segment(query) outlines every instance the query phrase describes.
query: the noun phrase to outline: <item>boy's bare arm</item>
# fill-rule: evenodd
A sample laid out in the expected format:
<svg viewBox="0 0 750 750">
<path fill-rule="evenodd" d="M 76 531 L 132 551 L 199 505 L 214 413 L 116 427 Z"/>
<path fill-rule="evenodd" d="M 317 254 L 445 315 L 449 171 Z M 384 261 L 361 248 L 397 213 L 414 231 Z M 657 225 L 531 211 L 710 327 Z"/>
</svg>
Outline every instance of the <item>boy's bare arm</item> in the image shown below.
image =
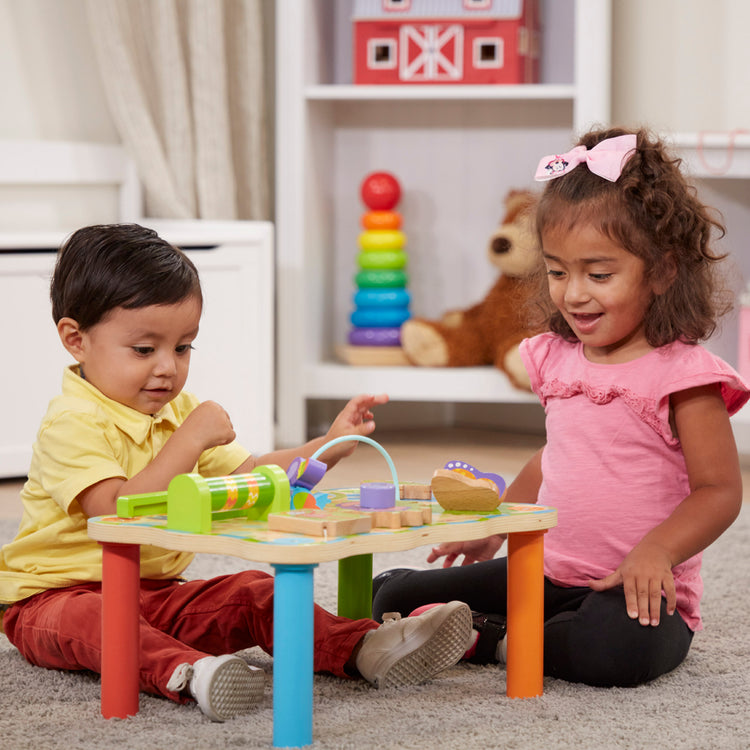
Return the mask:
<svg viewBox="0 0 750 750">
<path fill-rule="evenodd" d="M 167 441 L 155 458 L 140 472 L 129 479 L 115 478 L 103 480 L 80 493 L 77 499 L 87 517 L 115 514 L 117 498 L 121 496 L 166 490 L 171 480 L 177 475 L 193 471 L 202 452 L 214 446 L 228 444 L 236 437 L 229 416 L 219 404 L 207 400 L 196 407 Z"/>
<path fill-rule="evenodd" d="M 384 394 L 376 395 L 362 394 L 351 399 L 337 416 L 325 436 L 315 438 L 298 447 L 273 451 L 256 458 L 250 457 L 233 473 L 246 473 L 259 465 L 276 464 L 286 469 L 296 457 L 308 458 L 329 441 L 349 435 L 367 436 L 375 430 L 374 416 L 372 410 L 375 406 L 387 403 L 388 397 Z M 326 450 L 319 458 L 330 469 L 342 458 L 351 454 L 357 446 L 357 441 L 345 441 Z"/>
</svg>

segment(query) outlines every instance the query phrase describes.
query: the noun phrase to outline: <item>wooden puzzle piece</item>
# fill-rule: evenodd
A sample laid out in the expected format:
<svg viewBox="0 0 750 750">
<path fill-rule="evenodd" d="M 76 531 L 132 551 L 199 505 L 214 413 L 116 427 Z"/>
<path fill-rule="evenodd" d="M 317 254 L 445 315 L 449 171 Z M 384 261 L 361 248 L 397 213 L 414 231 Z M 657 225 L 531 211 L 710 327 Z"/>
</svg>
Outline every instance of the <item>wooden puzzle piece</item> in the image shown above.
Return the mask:
<svg viewBox="0 0 750 750">
<path fill-rule="evenodd" d="M 404 527 L 421 526 L 432 522 L 432 514 L 431 503 L 416 501 L 406 501 L 390 508 L 368 510 L 363 508 L 354 500 L 349 500 L 342 503 L 336 502 L 336 507 L 353 511 L 370 514 L 372 518 L 372 524 L 374 528 L 398 529 Z"/>
<path fill-rule="evenodd" d="M 372 512 L 373 516 L 373 527 L 380 528 L 396 529 L 404 527 L 408 527 L 419 526 L 431 523 L 432 517 L 432 511 L 428 504 L 415 504 L 407 506 L 399 506 L 389 509 L 381 509 Z"/>
<path fill-rule="evenodd" d="M 343 536 L 371 531 L 373 525 L 371 514 L 340 508 L 301 508 L 282 513 L 269 513 L 268 518 L 268 526 L 269 530 L 315 536 Z"/>
<path fill-rule="evenodd" d="M 421 483 L 411 482 L 405 482 L 400 484 L 400 499 L 405 500 L 430 501 L 432 493 L 430 485 Z"/>
<path fill-rule="evenodd" d="M 487 472 L 483 472 L 466 462 L 458 460 L 452 460 L 445 464 L 444 469 L 451 470 L 470 478 L 477 479 L 484 479 L 496 485 L 499 495 L 503 494 L 506 484 L 502 476 L 495 473 Z"/>
<path fill-rule="evenodd" d="M 495 482 L 491 482 L 484 478 L 478 479 L 450 469 L 437 469 L 434 474 L 431 483 L 431 488 L 436 500 L 447 511 L 465 511 L 488 512 L 497 508 L 500 503 L 500 493 Z"/>
</svg>

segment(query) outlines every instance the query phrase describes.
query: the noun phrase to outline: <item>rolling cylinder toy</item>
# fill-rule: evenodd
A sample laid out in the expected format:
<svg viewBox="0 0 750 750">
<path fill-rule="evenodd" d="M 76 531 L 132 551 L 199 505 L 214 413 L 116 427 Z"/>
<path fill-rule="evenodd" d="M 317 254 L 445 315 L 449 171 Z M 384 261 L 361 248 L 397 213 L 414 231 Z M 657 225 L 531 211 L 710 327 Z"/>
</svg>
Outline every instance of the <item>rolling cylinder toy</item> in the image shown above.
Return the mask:
<svg viewBox="0 0 750 750">
<path fill-rule="evenodd" d="M 117 505 L 118 517 L 129 518 L 144 515 L 167 514 L 167 529 L 195 533 L 210 533 L 212 521 L 237 517 L 244 517 L 251 520 L 264 520 L 270 512 L 283 512 L 290 509 L 290 490 L 289 479 L 285 471 L 278 466 L 268 465 L 258 467 L 246 474 L 209 478 L 196 474 L 181 474 L 173 478 L 166 492 L 149 493 L 118 498 Z"/>
</svg>

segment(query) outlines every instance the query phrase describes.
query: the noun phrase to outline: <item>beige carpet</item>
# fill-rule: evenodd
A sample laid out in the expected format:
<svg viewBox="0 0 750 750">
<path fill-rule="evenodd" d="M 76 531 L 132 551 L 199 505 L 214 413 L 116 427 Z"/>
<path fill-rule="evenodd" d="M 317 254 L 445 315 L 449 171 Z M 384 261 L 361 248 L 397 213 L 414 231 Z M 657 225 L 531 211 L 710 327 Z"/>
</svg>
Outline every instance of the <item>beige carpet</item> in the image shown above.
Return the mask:
<svg viewBox="0 0 750 750">
<path fill-rule="evenodd" d="M 706 630 L 696 636 L 687 661 L 673 673 L 645 686 L 632 689 L 597 689 L 546 678 L 544 695 L 538 699 L 512 700 L 505 697 L 504 670 L 460 664 L 427 685 L 379 693 L 363 682 L 315 676 L 314 748 L 325 749 L 389 750 L 395 748 L 560 748 L 580 750 L 611 748 L 664 748 L 694 750 L 718 748 L 744 750 L 750 746 L 750 574 L 746 562 L 750 541 L 750 511 L 746 506 L 737 523 L 706 553 L 704 613 Z M 272 660 L 255 648 L 243 653 L 250 662 L 267 670 L 268 678 L 264 700 L 255 712 L 220 725 L 207 721 L 197 708 L 142 694 L 138 716 L 125 720 L 104 720 L 99 713 L 99 676 L 57 672 L 33 667 L 0 635 L 0 739 L 7 750 L 97 750 L 122 746 L 136 750 L 264 748 L 272 746 Z M 316 572 L 316 599 L 326 606 L 335 607 L 336 564 L 324 564 Z M 240 569 L 241 561 L 207 555 L 196 562 L 190 573 L 202 577 Z M 403 564 L 422 564 L 426 550 L 376 556 L 376 570 Z M 16 522 L 0 520 L 0 544 L 15 534 Z"/>
</svg>

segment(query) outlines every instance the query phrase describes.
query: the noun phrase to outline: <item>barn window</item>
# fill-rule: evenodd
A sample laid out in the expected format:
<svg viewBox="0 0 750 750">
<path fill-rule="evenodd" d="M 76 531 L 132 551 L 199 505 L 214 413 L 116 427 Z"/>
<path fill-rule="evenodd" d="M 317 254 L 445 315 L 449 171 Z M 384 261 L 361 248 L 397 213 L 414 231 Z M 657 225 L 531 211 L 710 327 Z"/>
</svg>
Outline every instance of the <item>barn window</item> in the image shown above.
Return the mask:
<svg viewBox="0 0 750 750">
<path fill-rule="evenodd" d="M 463 0 L 463 6 L 465 10 L 485 10 L 490 9 L 492 4 L 492 0 Z"/>
<path fill-rule="evenodd" d="M 492 38 L 476 38 L 473 42 L 473 63 L 475 68 L 499 68 L 503 67 L 504 47 L 502 38 L 494 37 Z"/>
<path fill-rule="evenodd" d="M 367 45 L 367 67 L 370 69 L 392 69 L 397 67 L 396 43 L 394 39 L 382 38 L 373 38 L 368 40 Z"/>
</svg>

